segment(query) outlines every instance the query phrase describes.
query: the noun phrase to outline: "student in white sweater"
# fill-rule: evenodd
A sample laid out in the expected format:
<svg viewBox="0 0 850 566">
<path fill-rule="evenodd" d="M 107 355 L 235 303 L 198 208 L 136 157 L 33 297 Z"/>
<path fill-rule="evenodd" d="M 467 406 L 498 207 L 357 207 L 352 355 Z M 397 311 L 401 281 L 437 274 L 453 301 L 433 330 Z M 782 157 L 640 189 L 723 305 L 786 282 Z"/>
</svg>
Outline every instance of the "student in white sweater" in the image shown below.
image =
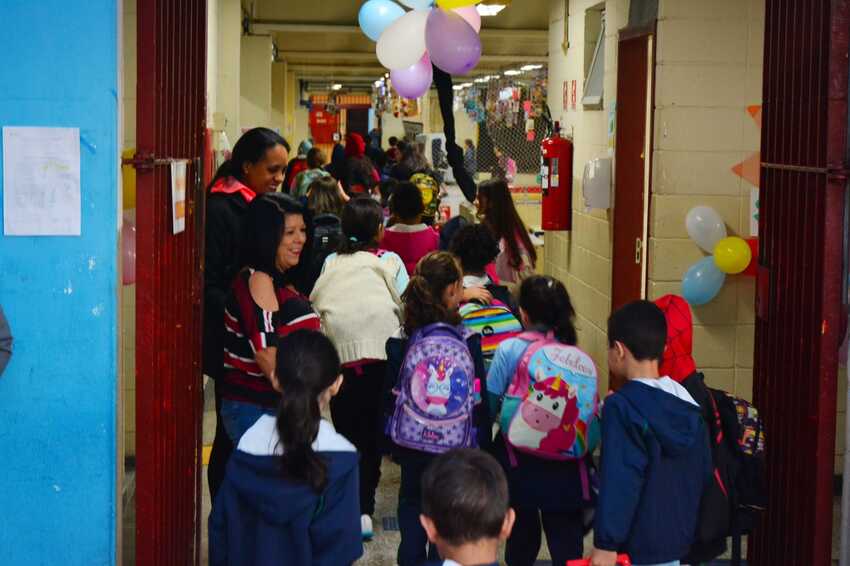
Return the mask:
<svg viewBox="0 0 850 566">
<path fill-rule="evenodd" d="M 376 489 L 380 478 L 380 438 L 382 434 L 382 390 L 386 369 L 386 343 L 388 338 L 399 335 L 402 318 L 401 295 L 408 284 L 408 275 L 403 262 L 397 254 L 380 249 L 378 244 L 383 234 L 383 213 L 380 204 L 370 198 L 354 198 L 345 206 L 341 219 L 344 240 L 339 252 L 328 257 L 310 297 L 314 309 L 320 316 L 323 330 L 336 347 L 343 365 L 344 382 L 338 395 L 331 401 L 330 408 L 336 430 L 354 444 L 361 456 L 359 470 L 361 525 L 364 538 L 371 538 Z"/>
</svg>

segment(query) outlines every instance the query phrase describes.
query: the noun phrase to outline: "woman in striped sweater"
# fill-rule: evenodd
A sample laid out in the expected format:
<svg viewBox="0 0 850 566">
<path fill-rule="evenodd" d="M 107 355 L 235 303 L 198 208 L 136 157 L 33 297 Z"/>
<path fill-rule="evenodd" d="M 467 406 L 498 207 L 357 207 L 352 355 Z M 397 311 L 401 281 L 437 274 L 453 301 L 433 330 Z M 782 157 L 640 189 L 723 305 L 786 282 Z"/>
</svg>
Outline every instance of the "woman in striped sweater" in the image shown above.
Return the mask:
<svg viewBox="0 0 850 566">
<path fill-rule="evenodd" d="M 293 282 L 297 280 L 302 253 L 308 248 L 312 234 L 311 221 L 304 207 L 295 199 L 285 194 L 269 193 L 252 201 L 247 214 L 243 268 L 233 281 L 226 305 L 222 417 L 226 431 L 234 443 L 264 414 L 274 414 L 280 398 L 270 379 L 274 371 L 278 339 L 300 328 L 319 330 L 319 321 L 308 300 L 295 289 Z"/>
</svg>

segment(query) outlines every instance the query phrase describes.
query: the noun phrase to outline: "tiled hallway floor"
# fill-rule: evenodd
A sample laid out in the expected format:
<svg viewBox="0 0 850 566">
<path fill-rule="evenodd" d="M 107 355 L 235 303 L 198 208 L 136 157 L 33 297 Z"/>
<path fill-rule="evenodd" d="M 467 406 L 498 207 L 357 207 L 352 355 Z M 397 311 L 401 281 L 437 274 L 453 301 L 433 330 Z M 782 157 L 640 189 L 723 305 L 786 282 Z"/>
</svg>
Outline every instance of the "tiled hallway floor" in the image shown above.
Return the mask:
<svg viewBox="0 0 850 566">
<path fill-rule="evenodd" d="M 398 467 L 385 458 L 382 468 L 382 477 L 376 501 L 376 514 L 374 522 L 375 536 L 373 540 L 365 545 L 365 554 L 357 564 L 365 566 L 391 566 L 395 564 L 395 555 L 400 539 L 398 531 L 394 529 L 396 501 L 400 478 Z M 135 541 L 134 531 L 135 525 L 134 501 L 135 472 L 130 468 L 125 476 L 124 502 L 125 506 L 125 518 L 123 532 L 123 542 L 124 564 L 134 564 Z M 207 565 L 207 520 L 211 507 L 206 477 L 206 466 L 204 466 L 202 477 L 202 492 L 200 564 Z M 211 387 L 205 387 L 205 410 L 203 427 L 204 443 L 208 447 L 212 442 L 215 422 Z M 840 514 L 840 498 L 835 498 L 833 559 L 838 557 Z M 541 565 L 551 563 L 544 543 L 539 559 Z M 585 540 L 585 549 L 589 549 L 592 541 L 592 535 Z M 724 559 L 716 564 L 729 564 Z"/>
</svg>

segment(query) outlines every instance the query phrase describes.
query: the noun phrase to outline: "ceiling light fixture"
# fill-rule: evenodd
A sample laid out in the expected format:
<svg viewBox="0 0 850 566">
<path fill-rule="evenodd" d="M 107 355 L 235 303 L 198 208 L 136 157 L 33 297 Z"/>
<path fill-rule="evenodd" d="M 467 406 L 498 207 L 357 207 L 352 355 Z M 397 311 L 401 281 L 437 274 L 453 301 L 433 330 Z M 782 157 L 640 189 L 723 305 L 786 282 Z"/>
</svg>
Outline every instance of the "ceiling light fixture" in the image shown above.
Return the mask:
<svg viewBox="0 0 850 566">
<path fill-rule="evenodd" d="M 336 91 L 338 91 L 342 89 L 343 87 L 343 85 L 338 83 L 331 85 L 331 90 Z"/>
<path fill-rule="evenodd" d="M 523 71 L 531 71 L 540 69 L 544 66 L 541 64 L 530 64 L 521 67 L 522 72 Z"/>
<path fill-rule="evenodd" d="M 511 69 L 513 70 L 508 70 L 503 73 L 506 76 L 515 76 L 519 75 L 523 72 L 521 71 Z"/>
<path fill-rule="evenodd" d="M 454 91 L 459 91 L 463 89 L 462 85 L 455 85 L 452 87 Z"/>
<path fill-rule="evenodd" d="M 495 16 L 499 14 L 507 6 L 504 4 L 478 4 L 476 8 L 479 14 L 484 17 L 491 16 Z"/>
</svg>

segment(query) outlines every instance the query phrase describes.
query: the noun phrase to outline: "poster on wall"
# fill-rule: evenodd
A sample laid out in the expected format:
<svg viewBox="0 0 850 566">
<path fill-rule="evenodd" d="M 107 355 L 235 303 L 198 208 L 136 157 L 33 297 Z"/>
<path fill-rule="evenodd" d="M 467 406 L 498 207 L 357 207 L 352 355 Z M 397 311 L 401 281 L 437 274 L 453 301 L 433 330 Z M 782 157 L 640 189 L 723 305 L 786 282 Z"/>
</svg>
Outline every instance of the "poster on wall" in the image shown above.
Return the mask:
<svg viewBox="0 0 850 566">
<path fill-rule="evenodd" d="M 173 227 L 173 234 L 177 234 L 183 232 L 185 228 L 186 175 L 187 162 L 180 160 L 173 160 L 171 164 L 172 211 Z"/>
<path fill-rule="evenodd" d="M 81 232 L 80 147 L 80 134 L 77 128 L 17 127 L 3 127 L 3 172 L 4 236 L 79 236 Z"/>
</svg>

